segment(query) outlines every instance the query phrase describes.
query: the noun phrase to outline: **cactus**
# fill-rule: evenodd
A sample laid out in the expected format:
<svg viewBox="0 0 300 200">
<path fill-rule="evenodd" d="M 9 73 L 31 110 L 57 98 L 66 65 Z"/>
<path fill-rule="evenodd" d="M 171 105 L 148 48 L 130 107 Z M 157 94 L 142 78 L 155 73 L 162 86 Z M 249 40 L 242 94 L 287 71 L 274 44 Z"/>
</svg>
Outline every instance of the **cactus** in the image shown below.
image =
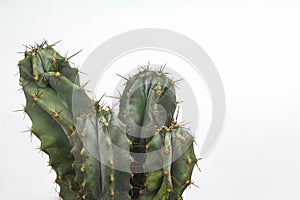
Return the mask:
<svg viewBox="0 0 300 200">
<path fill-rule="evenodd" d="M 30 132 L 40 139 L 41 143 L 40 150 L 49 155 L 49 164 L 57 174 L 56 182 L 60 187 L 60 197 L 65 200 L 97 200 L 101 199 L 108 200 L 124 200 L 128 199 L 147 200 L 175 200 L 182 199 L 182 193 L 191 182 L 191 177 L 194 166 L 197 162 L 193 148 L 194 137 L 184 128 L 180 126 L 174 118 L 174 113 L 177 106 L 174 83 L 163 70 L 153 70 L 148 67 L 141 68 L 139 72 L 126 80 L 126 86 L 120 98 L 120 105 L 118 114 L 107 106 L 101 105 L 100 101 L 90 99 L 86 94 L 84 88 L 79 82 L 78 69 L 70 67 L 69 58 L 62 56 L 54 50 L 53 46 L 43 42 L 42 44 L 30 47 L 25 53 L 25 58 L 18 63 L 20 74 L 20 84 L 25 95 L 26 103 L 24 110 L 33 122 Z M 74 98 L 79 99 L 80 105 L 74 105 Z"/>
</svg>

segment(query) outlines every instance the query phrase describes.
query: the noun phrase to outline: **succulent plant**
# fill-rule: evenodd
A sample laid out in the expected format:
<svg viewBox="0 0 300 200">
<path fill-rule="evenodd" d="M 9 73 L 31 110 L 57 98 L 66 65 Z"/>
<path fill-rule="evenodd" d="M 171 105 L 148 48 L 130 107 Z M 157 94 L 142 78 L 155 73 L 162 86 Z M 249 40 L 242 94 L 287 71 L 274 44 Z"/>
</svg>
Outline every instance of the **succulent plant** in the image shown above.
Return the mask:
<svg viewBox="0 0 300 200">
<path fill-rule="evenodd" d="M 43 44 L 33 46 L 25 51 L 25 58 L 18 63 L 20 74 L 20 84 L 25 95 L 26 103 L 24 110 L 33 122 L 30 132 L 40 139 L 41 143 L 40 150 L 49 155 L 49 164 L 56 172 L 56 182 L 60 187 L 60 197 L 65 200 L 103 200 L 124 200 L 128 199 L 149 200 L 177 200 L 182 199 L 182 193 L 191 182 L 191 177 L 194 166 L 197 162 L 193 148 L 194 138 L 185 128 L 178 124 L 174 117 L 174 113 L 177 106 L 174 83 L 162 69 L 153 70 L 148 67 L 141 68 L 138 73 L 126 79 L 126 86 L 120 98 L 119 111 L 118 115 L 109 106 L 105 106 L 98 100 L 94 100 L 89 98 L 79 80 L 78 69 L 70 67 L 69 58 L 62 56 L 53 49 L 54 45 Z"/>
</svg>

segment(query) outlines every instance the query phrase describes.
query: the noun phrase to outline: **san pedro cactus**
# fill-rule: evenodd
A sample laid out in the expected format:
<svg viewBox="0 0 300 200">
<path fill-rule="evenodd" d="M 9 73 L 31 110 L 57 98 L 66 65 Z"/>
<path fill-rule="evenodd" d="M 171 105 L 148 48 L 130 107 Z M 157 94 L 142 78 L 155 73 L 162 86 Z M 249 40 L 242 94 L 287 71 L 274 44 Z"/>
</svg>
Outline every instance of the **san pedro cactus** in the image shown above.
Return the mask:
<svg viewBox="0 0 300 200">
<path fill-rule="evenodd" d="M 177 106 L 174 83 L 163 70 L 153 70 L 147 67 L 140 69 L 139 73 L 127 79 L 125 88 L 120 98 L 119 114 L 117 114 L 111 109 L 102 105 L 99 101 L 90 99 L 86 94 L 84 88 L 80 83 L 77 69 L 70 66 L 68 58 L 62 56 L 54 50 L 52 46 L 44 42 L 40 45 L 36 45 L 25 52 L 25 58 L 19 62 L 20 82 L 26 98 L 26 105 L 24 109 L 32 121 L 32 127 L 30 131 L 41 140 L 40 150 L 49 155 L 49 164 L 55 171 L 57 175 L 56 182 L 60 187 L 60 197 L 65 200 L 130 200 L 177 200 L 182 199 L 182 193 L 191 182 L 192 171 L 197 161 L 193 148 L 193 137 L 185 128 L 180 126 L 174 118 L 174 113 Z M 76 98 L 80 105 L 74 105 L 74 98 Z"/>
</svg>

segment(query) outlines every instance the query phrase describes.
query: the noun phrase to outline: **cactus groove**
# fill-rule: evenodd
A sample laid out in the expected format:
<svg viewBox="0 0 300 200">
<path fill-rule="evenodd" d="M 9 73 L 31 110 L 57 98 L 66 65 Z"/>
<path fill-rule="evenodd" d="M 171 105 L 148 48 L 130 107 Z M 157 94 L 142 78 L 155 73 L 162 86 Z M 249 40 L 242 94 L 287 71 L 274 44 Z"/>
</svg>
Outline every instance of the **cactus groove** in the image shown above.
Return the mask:
<svg viewBox="0 0 300 200">
<path fill-rule="evenodd" d="M 45 41 L 42 44 L 28 47 L 25 52 L 25 57 L 18 64 L 20 75 L 19 83 L 25 95 L 26 103 L 24 110 L 32 121 L 30 132 L 36 136 L 41 142 L 40 150 L 49 155 L 49 164 L 54 170 L 57 176 L 55 181 L 60 187 L 60 197 L 65 200 L 180 200 L 185 189 L 192 183 L 191 178 L 194 166 L 197 162 L 193 147 L 194 138 L 185 128 L 180 126 L 174 118 L 174 113 L 177 106 L 174 81 L 167 76 L 163 69 L 155 70 L 148 67 L 140 68 L 138 73 L 126 79 L 126 85 L 120 99 L 119 109 L 118 113 L 97 101 L 89 98 L 79 80 L 78 69 L 70 66 L 69 58 L 61 56 L 54 48 Z M 75 105 L 73 98 L 81 105 Z"/>
</svg>

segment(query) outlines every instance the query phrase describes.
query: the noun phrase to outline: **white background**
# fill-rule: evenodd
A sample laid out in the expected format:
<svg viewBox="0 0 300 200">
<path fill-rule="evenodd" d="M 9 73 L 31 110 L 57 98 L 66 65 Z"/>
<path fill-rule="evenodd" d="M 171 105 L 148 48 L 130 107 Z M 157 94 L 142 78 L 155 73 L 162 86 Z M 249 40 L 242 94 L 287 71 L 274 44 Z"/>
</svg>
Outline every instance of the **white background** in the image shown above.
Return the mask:
<svg viewBox="0 0 300 200">
<path fill-rule="evenodd" d="M 294 1 L 257 1 L 236 0 L 226 1 L 217 0 L 205 1 L 141 1 L 91 1 L 29 1 L 0 0 L 0 18 L 1 98 L 0 181 L 0 199 L 17 200 L 21 199 L 42 200 L 53 200 L 58 198 L 53 185 L 55 175 L 47 166 L 47 155 L 42 156 L 36 149 L 39 143 L 34 139 L 32 143 L 28 133 L 19 133 L 31 124 L 27 118 L 22 122 L 22 113 L 13 113 L 12 110 L 19 109 L 24 101 L 23 95 L 18 91 L 18 76 L 14 76 L 18 71 L 16 64 L 18 60 L 22 59 L 22 55 L 15 53 L 23 50 L 22 44 L 29 44 L 47 39 L 51 42 L 64 40 L 57 48 L 63 53 L 68 50 L 71 54 L 83 48 L 85 50 L 72 60 L 80 66 L 93 49 L 107 39 L 122 32 L 140 28 L 163 28 L 173 30 L 188 36 L 204 48 L 216 65 L 224 83 L 227 100 L 227 115 L 222 137 L 215 149 L 206 159 L 198 163 L 203 173 L 195 172 L 193 179 L 198 187 L 193 187 L 185 193 L 186 200 L 251 200 L 255 199 L 286 200 L 300 200 L 299 188 L 300 172 L 300 122 L 300 81 L 299 77 L 300 73 L 300 5 Z"/>
</svg>

